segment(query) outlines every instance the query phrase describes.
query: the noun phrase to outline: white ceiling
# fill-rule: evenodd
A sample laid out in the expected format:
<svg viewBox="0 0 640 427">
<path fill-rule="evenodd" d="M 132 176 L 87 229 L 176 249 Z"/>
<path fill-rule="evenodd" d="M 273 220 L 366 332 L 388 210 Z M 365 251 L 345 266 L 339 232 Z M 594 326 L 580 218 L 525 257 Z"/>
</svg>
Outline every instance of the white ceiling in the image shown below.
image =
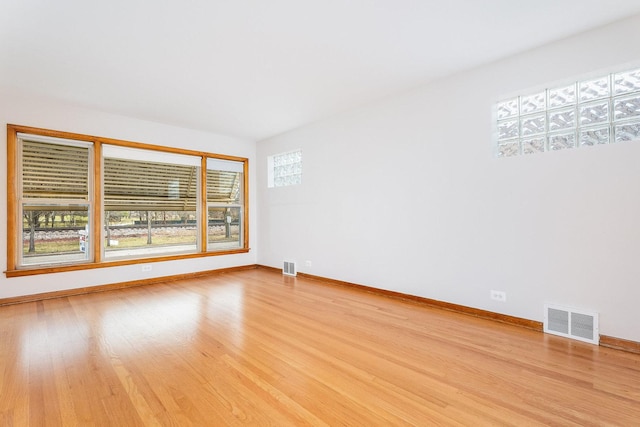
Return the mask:
<svg viewBox="0 0 640 427">
<path fill-rule="evenodd" d="M 447 74 L 470 68 L 629 16 L 640 12 L 640 0 L 180 0 L 55 0 L 0 0 L 0 88 L 17 93 L 28 93 L 117 114 L 259 140 L 386 96 L 416 87 Z"/>
</svg>

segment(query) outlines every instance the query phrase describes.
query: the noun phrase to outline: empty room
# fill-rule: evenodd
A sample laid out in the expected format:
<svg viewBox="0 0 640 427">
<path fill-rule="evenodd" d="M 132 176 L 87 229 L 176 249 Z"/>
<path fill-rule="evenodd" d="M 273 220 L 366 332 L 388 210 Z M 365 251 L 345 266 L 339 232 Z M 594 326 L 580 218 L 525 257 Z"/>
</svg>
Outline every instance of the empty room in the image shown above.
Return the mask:
<svg viewBox="0 0 640 427">
<path fill-rule="evenodd" d="M 292 426 L 526 426 L 631 426 L 640 424 L 640 110 L 640 2 L 636 0 L 401 0 L 149 1 L 3 0 L 0 5 L 0 183 L 0 263 L 0 426 L 212 426 L 255 425 Z"/>
</svg>

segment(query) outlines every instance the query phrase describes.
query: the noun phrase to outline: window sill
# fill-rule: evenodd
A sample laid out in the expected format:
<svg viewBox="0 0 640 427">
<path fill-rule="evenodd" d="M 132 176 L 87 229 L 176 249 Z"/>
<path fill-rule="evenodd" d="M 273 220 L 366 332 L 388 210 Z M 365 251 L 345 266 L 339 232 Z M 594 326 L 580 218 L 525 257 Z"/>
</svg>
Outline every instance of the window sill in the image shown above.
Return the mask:
<svg viewBox="0 0 640 427">
<path fill-rule="evenodd" d="M 90 263 L 67 265 L 58 265 L 46 267 L 40 267 L 26 268 L 14 270 L 9 270 L 4 272 L 7 278 L 64 272 L 86 270 L 140 264 L 168 261 L 190 259 L 233 254 L 247 253 L 251 250 L 248 248 L 213 252 L 175 255 L 157 257 L 141 258 L 122 260 L 105 261 L 98 263 Z"/>
</svg>

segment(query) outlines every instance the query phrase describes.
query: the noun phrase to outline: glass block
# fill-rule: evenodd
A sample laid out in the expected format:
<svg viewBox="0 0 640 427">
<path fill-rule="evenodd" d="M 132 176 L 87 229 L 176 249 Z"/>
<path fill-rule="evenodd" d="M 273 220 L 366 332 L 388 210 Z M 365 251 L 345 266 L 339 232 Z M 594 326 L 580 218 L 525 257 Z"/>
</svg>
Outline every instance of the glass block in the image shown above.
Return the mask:
<svg viewBox="0 0 640 427">
<path fill-rule="evenodd" d="M 498 157 L 510 157 L 515 156 L 519 154 L 519 142 L 516 138 L 516 140 L 505 141 L 498 144 Z"/>
<path fill-rule="evenodd" d="M 549 149 L 554 151 L 569 148 L 573 148 L 576 146 L 576 142 L 575 133 L 571 132 L 571 133 L 560 134 L 554 135 L 549 136 Z"/>
<path fill-rule="evenodd" d="M 635 70 L 627 71 L 628 72 L 616 73 L 614 76 L 614 92 L 616 95 L 635 91 L 640 91 L 640 68 Z"/>
<path fill-rule="evenodd" d="M 549 131 L 554 131 L 575 128 L 576 124 L 576 119 L 575 108 L 571 107 L 572 108 L 566 109 L 555 110 L 549 113 Z"/>
<path fill-rule="evenodd" d="M 521 118 L 521 122 L 522 136 L 528 136 L 543 133 L 545 132 L 546 114 L 538 114 L 540 115 L 529 116 Z"/>
<path fill-rule="evenodd" d="M 609 143 L 610 131 L 609 126 L 601 127 L 581 130 L 580 135 L 580 146 L 591 146 L 596 145 L 605 144 Z"/>
<path fill-rule="evenodd" d="M 293 155 L 292 153 L 289 153 L 285 154 L 285 160 L 284 158 L 285 164 L 289 164 L 293 163 Z"/>
<path fill-rule="evenodd" d="M 497 116 L 498 120 L 510 117 L 517 116 L 519 112 L 518 107 L 518 97 L 512 99 L 500 102 L 497 105 Z"/>
<path fill-rule="evenodd" d="M 582 102 L 601 98 L 609 96 L 609 76 L 599 78 L 582 82 L 579 83 L 580 91 L 580 101 Z"/>
<path fill-rule="evenodd" d="M 518 136 L 518 119 L 510 119 L 512 120 L 498 121 L 498 139 L 500 140 L 512 138 Z"/>
<path fill-rule="evenodd" d="M 614 99 L 614 120 L 618 121 L 635 117 L 640 116 L 640 95 L 636 95 L 626 98 Z"/>
<path fill-rule="evenodd" d="M 570 105 L 575 104 L 576 100 L 576 85 L 572 83 L 571 85 L 559 88 L 549 90 L 549 108 L 554 108 L 566 106 Z"/>
<path fill-rule="evenodd" d="M 640 138 L 640 123 L 636 123 L 632 124 L 621 125 L 615 126 L 615 142 L 632 141 Z"/>
<path fill-rule="evenodd" d="M 543 137 L 536 138 L 526 139 L 522 141 L 522 154 L 529 154 L 540 153 L 545 151 L 545 138 Z"/>
<path fill-rule="evenodd" d="M 587 104 L 580 106 L 580 122 L 581 126 L 585 126 L 609 121 L 609 102 L 605 100 L 606 101 L 599 101 L 595 103 Z"/>
<path fill-rule="evenodd" d="M 521 101 L 520 112 L 521 115 L 540 111 L 544 111 L 546 106 L 545 97 L 545 92 L 542 92 L 534 94 L 521 97 Z"/>
</svg>

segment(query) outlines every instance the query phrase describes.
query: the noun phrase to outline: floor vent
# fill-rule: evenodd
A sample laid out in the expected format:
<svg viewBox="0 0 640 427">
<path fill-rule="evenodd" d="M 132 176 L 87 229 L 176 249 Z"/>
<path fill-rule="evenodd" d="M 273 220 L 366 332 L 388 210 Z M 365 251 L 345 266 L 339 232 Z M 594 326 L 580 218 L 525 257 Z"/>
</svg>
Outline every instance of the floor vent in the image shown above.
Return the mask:
<svg viewBox="0 0 640 427">
<path fill-rule="evenodd" d="M 296 266 L 295 262 L 288 261 L 284 261 L 283 270 L 283 274 L 285 275 L 296 276 Z"/>
<path fill-rule="evenodd" d="M 544 332 L 574 339 L 594 344 L 599 344 L 599 336 L 598 313 L 582 311 L 567 307 L 545 304 L 544 327 Z"/>
</svg>

